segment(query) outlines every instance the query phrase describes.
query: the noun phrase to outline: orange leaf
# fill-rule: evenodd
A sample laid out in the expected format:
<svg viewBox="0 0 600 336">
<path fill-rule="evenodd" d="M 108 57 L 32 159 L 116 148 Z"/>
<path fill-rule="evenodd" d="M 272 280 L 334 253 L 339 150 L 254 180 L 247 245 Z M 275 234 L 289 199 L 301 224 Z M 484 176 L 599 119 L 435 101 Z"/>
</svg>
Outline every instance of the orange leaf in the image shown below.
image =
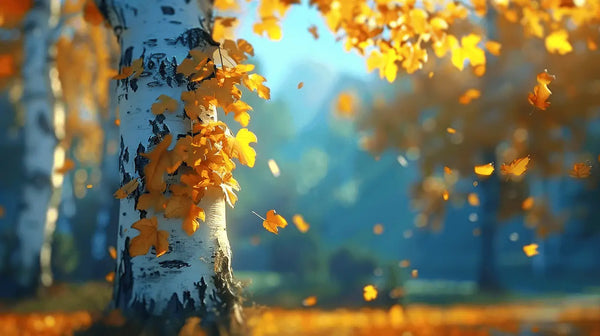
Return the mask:
<svg viewBox="0 0 600 336">
<path fill-rule="evenodd" d="M 105 279 L 107 282 L 112 283 L 114 280 L 115 276 L 115 272 L 114 271 L 112 272 L 108 272 L 110 273 L 106 274 Z"/>
<path fill-rule="evenodd" d="M 316 305 L 317 301 L 317 297 L 315 296 L 309 296 L 302 301 L 302 305 L 306 307 L 308 307 Z"/>
<path fill-rule="evenodd" d="M 267 35 L 270 40 L 277 41 L 281 40 L 282 34 L 281 28 L 278 19 L 274 17 L 266 17 L 268 18 L 263 18 L 261 22 L 258 22 L 253 25 L 253 32 L 261 36 Z"/>
<path fill-rule="evenodd" d="M 451 134 L 455 134 L 456 132 L 457 131 L 453 128 L 448 127 L 447 130 L 446 128 L 447 133 Z"/>
<path fill-rule="evenodd" d="M 266 218 L 263 222 L 263 226 L 266 230 L 275 234 L 278 234 L 278 227 L 283 228 L 287 227 L 287 221 L 281 216 L 274 211 L 276 210 L 269 210 L 267 213 Z"/>
<path fill-rule="evenodd" d="M 265 78 L 257 74 L 251 74 L 244 77 L 243 80 L 243 84 L 251 91 L 256 91 L 259 97 L 263 99 L 270 99 L 270 89 L 263 84 L 266 80 Z"/>
<path fill-rule="evenodd" d="M 178 103 L 176 100 L 166 95 L 163 94 L 158 97 L 158 102 L 152 104 L 151 110 L 154 115 L 162 114 L 166 111 L 173 112 L 177 109 Z"/>
<path fill-rule="evenodd" d="M 131 180 L 116 191 L 113 195 L 115 198 L 119 199 L 123 199 L 127 197 L 130 194 L 138 188 L 139 182 L 137 178 Z"/>
<path fill-rule="evenodd" d="M 538 244 L 531 244 L 523 246 L 523 250 L 525 254 L 529 257 L 531 257 L 539 254 L 538 250 Z"/>
<path fill-rule="evenodd" d="M 83 16 L 85 21 L 93 25 L 100 25 L 104 20 L 104 18 L 93 0 L 87 0 L 84 7 L 84 11 Z"/>
<path fill-rule="evenodd" d="M 150 219 L 145 218 L 135 222 L 131 227 L 141 232 L 139 235 L 131 239 L 129 247 L 130 256 L 134 257 L 142 255 L 146 255 L 151 247 L 154 246 L 156 251 L 156 257 L 159 257 L 167 252 L 169 244 L 168 242 L 169 232 L 162 230 L 158 230 L 157 218 L 155 216 Z"/>
<path fill-rule="evenodd" d="M 503 164 L 501 166 L 501 171 L 503 175 L 510 175 L 519 176 L 523 174 L 527 170 L 527 166 L 530 162 L 530 158 L 528 156 L 526 157 L 513 160 L 509 165 Z"/>
<path fill-rule="evenodd" d="M 228 137 L 226 141 L 227 147 L 227 152 L 230 157 L 234 158 L 238 158 L 240 163 L 249 167 L 253 167 L 255 163 L 256 155 L 255 151 L 249 144 L 257 141 L 256 135 L 245 128 L 241 128 L 238 132 L 235 138 Z"/>
<path fill-rule="evenodd" d="M 121 72 L 121 73 L 113 77 L 113 79 L 117 79 L 118 80 L 127 78 L 131 76 L 133 76 L 133 78 L 137 78 L 142 74 L 144 69 L 143 64 L 143 57 L 138 59 L 137 59 L 132 62 L 131 66 L 126 66 L 122 67 Z"/>
<path fill-rule="evenodd" d="M 484 176 L 488 176 L 492 174 L 494 170 L 494 167 L 492 163 L 487 163 L 489 164 L 479 165 L 474 167 L 474 172 L 478 175 Z"/>
<path fill-rule="evenodd" d="M 384 229 L 383 225 L 381 224 L 375 224 L 373 227 L 373 233 L 376 235 L 381 235 L 383 233 Z"/>
<path fill-rule="evenodd" d="M 365 285 L 363 289 L 363 297 L 365 301 L 372 301 L 376 299 L 378 295 L 378 292 L 375 286 L 371 285 Z"/>
<path fill-rule="evenodd" d="M 317 27 L 315 25 L 311 25 L 308 29 L 308 30 L 311 34 L 315 40 L 319 38 L 319 33 L 318 35 Z"/>
<path fill-rule="evenodd" d="M 305 221 L 302 215 L 297 214 L 292 217 L 292 220 L 295 225 L 300 232 L 305 233 L 309 230 L 310 226 L 310 224 Z"/>
<path fill-rule="evenodd" d="M 303 88 L 304 84 L 303 82 L 299 82 L 297 86 L 298 90 L 299 89 Z"/>
<path fill-rule="evenodd" d="M 355 115 L 356 101 L 355 97 L 351 93 L 343 92 L 338 95 L 337 100 L 336 108 L 337 114 L 343 117 L 350 118 Z"/>
<path fill-rule="evenodd" d="M 149 153 L 142 153 L 141 155 L 149 159 L 150 162 L 144 167 L 144 172 L 146 180 L 146 190 L 162 192 L 165 190 L 166 186 L 163 175 L 171 164 L 167 154 L 167 150 L 172 140 L 172 134 L 167 134 L 161 142 Z"/>
<path fill-rule="evenodd" d="M 67 158 L 64 162 L 62 167 L 61 167 L 55 169 L 55 173 L 59 174 L 63 174 L 63 175 L 74 168 L 75 166 L 75 162 L 72 160 Z"/>
<path fill-rule="evenodd" d="M 152 192 L 143 194 L 138 198 L 138 202 L 136 208 L 138 210 L 145 210 L 152 209 L 156 212 L 163 211 L 165 207 L 166 199 L 161 192 Z"/>
<path fill-rule="evenodd" d="M 473 100 L 479 98 L 481 95 L 480 91 L 475 89 L 469 89 L 459 97 L 459 103 L 464 105 L 468 104 Z"/>
<path fill-rule="evenodd" d="M 534 88 L 533 93 L 528 93 L 528 100 L 530 104 L 542 110 L 546 110 L 546 108 L 551 105 L 547 101 L 552 93 L 547 86 L 556 78 L 554 75 L 549 75 L 546 69 L 545 71 L 537 75 L 537 80 L 538 84 Z"/>
<path fill-rule="evenodd" d="M 574 178 L 586 178 L 590 176 L 591 170 L 592 167 L 590 165 L 583 163 L 575 163 L 573 166 L 572 170 L 570 172 L 570 176 Z"/>
<path fill-rule="evenodd" d="M 116 259 L 117 257 L 117 252 L 114 246 L 109 246 L 108 249 L 109 256 L 113 259 Z"/>
<path fill-rule="evenodd" d="M 530 196 L 531 197 L 528 197 L 523 201 L 521 206 L 523 210 L 527 211 L 528 210 L 532 209 L 534 204 L 534 198 Z"/>
<path fill-rule="evenodd" d="M 485 47 L 492 55 L 499 56 L 500 54 L 502 45 L 498 42 L 493 41 L 489 41 L 485 43 Z"/>
<path fill-rule="evenodd" d="M 480 204 L 479 198 L 477 194 L 475 193 L 470 193 L 468 196 L 468 203 L 472 206 L 479 206 Z"/>
</svg>

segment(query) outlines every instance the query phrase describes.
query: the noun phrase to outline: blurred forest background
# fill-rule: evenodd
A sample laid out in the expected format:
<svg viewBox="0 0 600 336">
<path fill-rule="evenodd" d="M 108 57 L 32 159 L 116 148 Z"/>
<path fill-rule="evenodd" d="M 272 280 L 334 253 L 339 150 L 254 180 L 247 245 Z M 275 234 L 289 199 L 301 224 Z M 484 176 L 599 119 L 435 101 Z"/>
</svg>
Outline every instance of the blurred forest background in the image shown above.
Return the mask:
<svg viewBox="0 0 600 336">
<path fill-rule="evenodd" d="M 252 32 L 252 15 L 240 19 L 234 37 L 247 39 L 257 50 L 253 60 L 272 90 L 271 100 L 248 99 L 254 110 L 252 131 L 259 136 L 255 169 L 239 168 L 236 177 L 242 187 L 236 207 L 227 212 L 235 275 L 245 283 L 248 303 L 296 309 L 310 304 L 304 299 L 315 295 L 318 307 L 384 307 L 415 304 L 493 303 L 577 298 L 600 304 L 600 163 L 600 70 L 597 31 L 593 40 L 577 40 L 565 54 L 547 52 L 544 40 L 526 36 L 526 29 L 492 13 L 478 19 L 478 26 L 503 47 L 497 56 L 488 56 L 487 71 L 482 77 L 470 70 L 459 71 L 446 59 L 433 59 L 412 75 L 401 75 L 391 84 L 368 71 L 361 55 L 346 52 L 312 8 L 293 8 L 284 24 L 281 42 L 266 41 Z M 111 70 L 116 68 L 116 47 L 107 28 L 88 25 L 81 14 L 67 8 L 54 52 L 63 95 L 59 103 L 65 115 L 56 123 L 58 142 L 73 163 L 72 169 L 65 169 L 59 193 L 51 198 L 56 223 L 45 240 L 51 253 L 41 287 L 92 286 L 82 297 L 98 297 L 99 307 L 110 297 L 110 284 L 104 279 L 116 266 L 109 252 L 117 237 L 118 201 L 111 195 L 119 188 L 118 157 L 118 117 L 107 103 Z M 19 292 L 13 279 L 15 223 L 21 209 L 24 177 L 25 118 L 22 100 L 23 36 L 20 23 L 7 20 L 16 15 L 2 15 L 0 34 L 0 283 L 1 309 L 26 309 L 31 302 L 14 298 Z M 551 105 L 546 111 L 534 109 L 526 100 L 536 83 L 536 75 L 545 69 L 553 75 Z M 291 223 L 276 236 L 266 231 L 252 211 L 261 214 L 273 208 Z M 500 165 L 525 156 L 532 158 L 526 173 L 515 180 L 499 175 Z M 497 172 L 488 177 L 475 175 L 473 166 L 494 162 Z M 366 303 L 362 288 L 370 283 L 379 289 L 378 299 Z M 592 167 L 588 177 L 574 173 L 576 162 Z M 537 243 L 538 255 L 526 256 L 522 247 Z M 293 215 L 301 215 L 310 227 L 292 225 Z M 318 40 L 306 29 L 313 25 L 320 31 Z M 270 161 L 277 164 L 279 173 L 269 168 Z M 574 29 L 571 36 L 590 32 Z"/>
</svg>

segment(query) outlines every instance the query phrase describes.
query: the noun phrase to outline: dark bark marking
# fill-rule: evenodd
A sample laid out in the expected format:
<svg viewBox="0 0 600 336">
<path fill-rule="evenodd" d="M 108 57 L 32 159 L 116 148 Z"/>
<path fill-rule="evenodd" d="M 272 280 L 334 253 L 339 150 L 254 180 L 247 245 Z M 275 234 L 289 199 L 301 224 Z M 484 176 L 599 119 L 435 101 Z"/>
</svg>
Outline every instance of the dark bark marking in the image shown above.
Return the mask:
<svg viewBox="0 0 600 336">
<path fill-rule="evenodd" d="M 53 128 L 47 115 L 42 112 L 44 111 L 38 111 L 37 124 L 40 130 L 47 135 L 48 135 L 56 139 L 55 136 Z"/>
<path fill-rule="evenodd" d="M 181 25 L 182 23 L 181 21 L 171 20 L 172 21 L 168 21 L 168 23 L 176 25 Z"/>
<path fill-rule="evenodd" d="M 175 13 L 175 11 L 173 7 L 169 6 L 161 6 L 162 13 L 165 15 L 174 15 Z"/>
<path fill-rule="evenodd" d="M 211 35 L 201 28 L 193 28 L 187 30 L 178 37 L 174 39 L 165 39 L 167 44 L 172 45 L 180 44 L 186 47 L 191 50 L 200 46 L 210 45 L 215 47 L 220 46 L 218 42 L 214 41 Z"/>
<path fill-rule="evenodd" d="M 133 277 L 131 259 L 128 248 L 130 240 L 128 236 L 125 240 L 124 248 L 121 252 L 121 259 L 117 270 L 118 278 L 117 283 L 114 289 L 112 306 L 115 308 L 120 308 L 125 311 L 131 298 L 133 286 Z"/>
<path fill-rule="evenodd" d="M 149 162 L 149 160 L 141 154 L 145 153 L 146 149 L 141 143 L 138 146 L 136 153 L 136 157 L 134 159 L 135 172 L 142 178 L 145 176 L 144 173 L 144 168 Z"/>
<path fill-rule="evenodd" d="M 125 151 L 123 155 L 123 161 L 124 163 L 128 163 L 129 161 L 129 153 L 128 148 L 125 148 Z"/>
<path fill-rule="evenodd" d="M 156 38 L 152 38 L 143 42 L 144 45 L 150 47 L 156 47 L 158 45 L 157 40 Z"/>
<path fill-rule="evenodd" d="M 159 262 L 159 265 L 164 268 L 168 268 L 170 269 L 174 268 L 179 269 L 186 267 L 190 267 L 191 266 L 190 264 L 180 260 L 167 260 L 169 261 L 165 261 Z"/>
<path fill-rule="evenodd" d="M 138 88 L 137 81 L 138 81 L 137 78 L 131 78 L 129 81 L 130 86 L 133 91 L 136 92 Z"/>
</svg>

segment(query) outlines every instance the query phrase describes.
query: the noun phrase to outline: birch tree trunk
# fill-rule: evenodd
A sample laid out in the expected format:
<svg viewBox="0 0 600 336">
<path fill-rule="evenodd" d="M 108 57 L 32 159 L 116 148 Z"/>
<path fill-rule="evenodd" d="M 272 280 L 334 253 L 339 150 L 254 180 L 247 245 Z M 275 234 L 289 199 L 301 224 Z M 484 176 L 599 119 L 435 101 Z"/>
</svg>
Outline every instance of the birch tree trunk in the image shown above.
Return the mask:
<svg viewBox="0 0 600 336">
<path fill-rule="evenodd" d="M 17 285 L 26 293 L 37 287 L 39 275 L 40 252 L 44 239 L 46 221 L 49 201 L 52 193 L 52 185 L 51 177 L 54 159 L 54 149 L 57 143 L 53 125 L 53 102 L 49 76 L 50 16 L 50 0 L 36 0 L 25 18 L 24 27 L 24 59 L 22 71 L 23 81 L 23 94 L 22 102 L 25 112 L 24 136 L 25 140 L 24 157 L 24 171 L 26 178 L 23 189 L 23 197 L 16 225 L 16 230 L 18 243 L 13 265 L 15 270 Z"/>
<path fill-rule="evenodd" d="M 181 219 L 167 219 L 161 214 L 136 210 L 136 204 L 144 185 L 144 167 L 149 161 L 140 154 L 149 152 L 169 133 L 176 139 L 190 130 L 191 121 L 185 116 L 181 102 L 176 112 L 163 115 L 152 115 L 151 107 L 161 93 L 179 101 L 181 93 L 188 90 L 191 84 L 176 74 L 176 68 L 187 56 L 190 49 L 211 47 L 211 38 L 208 32 L 211 1 L 97 0 L 98 6 L 113 28 L 121 48 L 121 67 L 128 66 L 136 59 L 143 58 L 144 72 L 139 78 L 130 77 L 119 81 L 114 97 L 121 119 L 119 170 L 122 185 L 134 178 L 140 177 L 140 187 L 132 196 L 121 200 L 117 248 L 118 253 L 113 300 L 113 306 L 122 310 L 126 315 L 145 318 L 159 316 L 174 319 L 176 324 L 189 315 L 200 316 L 203 324 L 216 332 L 220 329 L 241 322 L 241 310 L 230 264 L 231 252 L 226 232 L 225 201 L 222 191 L 208 191 L 199 205 L 205 211 L 206 219 L 191 237 L 181 229 Z M 153 248 L 144 256 L 131 258 L 128 249 L 129 241 L 139 233 L 130 226 L 142 218 L 150 218 L 156 215 L 158 219 L 158 228 L 169 232 L 169 251 L 158 259 Z M 216 119 L 216 110 L 210 117 Z"/>
</svg>

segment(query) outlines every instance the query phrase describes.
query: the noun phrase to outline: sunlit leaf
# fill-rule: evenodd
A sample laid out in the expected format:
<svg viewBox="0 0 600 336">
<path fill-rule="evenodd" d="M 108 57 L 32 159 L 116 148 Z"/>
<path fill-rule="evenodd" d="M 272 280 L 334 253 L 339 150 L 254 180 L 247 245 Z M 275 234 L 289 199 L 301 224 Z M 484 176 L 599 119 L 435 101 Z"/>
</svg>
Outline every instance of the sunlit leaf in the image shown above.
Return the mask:
<svg viewBox="0 0 600 336">
<path fill-rule="evenodd" d="M 263 226 L 266 230 L 275 234 L 278 234 L 278 228 L 285 228 L 287 225 L 287 221 L 281 216 L 274 211 L 276 210 L 269 210 L 267 213 L 266 218 L 263 222 Z"/>
</svg>

